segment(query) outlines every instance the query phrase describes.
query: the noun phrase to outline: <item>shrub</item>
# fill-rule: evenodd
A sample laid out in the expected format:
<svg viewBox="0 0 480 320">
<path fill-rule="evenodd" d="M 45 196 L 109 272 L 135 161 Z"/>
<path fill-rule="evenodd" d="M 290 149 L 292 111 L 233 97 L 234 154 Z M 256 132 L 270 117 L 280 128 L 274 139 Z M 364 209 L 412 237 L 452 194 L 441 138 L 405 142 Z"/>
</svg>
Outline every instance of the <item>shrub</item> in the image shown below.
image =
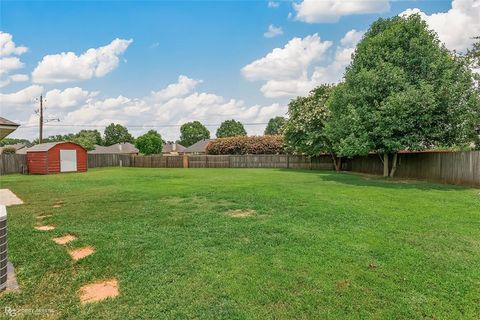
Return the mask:
<svg viewBox="0 0 480 320">
<path fill-rule="evenodd" d="M 4 147 L 1 153 L 4 154 L 16 154 L 16 149 L 14 147 L 10 147 L 6 146 L 8 147 Z"/>
<path fill-rule="evenodd" d="M 206 149 L 207 154 L 216 155 L 226 155 L 231 154 L 235 155 L 252 154 L 280 154 L 284 153 L 284 148 L 283 137 L 279 135 L 267 135 L 265 136 L 239 136 L 215 139 L 216 140 L 209 143 Z"/>
</svg>

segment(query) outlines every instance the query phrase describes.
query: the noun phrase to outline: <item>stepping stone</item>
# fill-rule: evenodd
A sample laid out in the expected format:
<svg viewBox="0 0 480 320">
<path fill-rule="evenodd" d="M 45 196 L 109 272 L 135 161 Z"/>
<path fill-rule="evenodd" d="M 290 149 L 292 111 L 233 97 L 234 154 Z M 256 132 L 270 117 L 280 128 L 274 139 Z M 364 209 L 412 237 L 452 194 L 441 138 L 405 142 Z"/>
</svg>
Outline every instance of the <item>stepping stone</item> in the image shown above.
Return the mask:
<svg viewBox="0 0 480 320">
<path fill-rule="evenodd" d="M 55 229 L 55 227 L 51 225 L 46 225 L 44 226 L 39 226 L 35 227 L 36 230 L 41 231 L 50 231 Z"/>
<path fill-rule="evenodd" d="M 67 235 L 60 237 L 53 238 L 52 240 L 56 243 L 60 245 L 64 245 L 76 239 L 77 238 L 73 235 L 67 234 Z"/>
<path fill-rule="evenodd" d="M 72 259 L 76 261 L 86 257 L 94 253 L 95 251 L 93 247 L 89 246 L 86 247 L 69 250 L 69 253 L 72 258 Z"/>
<path fill-rule="evenodd" d="M 82 304 L 90 303 L 100 301 L 109 298 L 113 298 L 119 295 L 118 282 L 116 279 L 111 279 L 109 280 L 101 281 L 85 285 L 81 287 L 79 292 L 80 294 L 80 300 Z"/>
<path fill-rule="evenodd" d="M 42 219 L 51 217 L 54 215 L 43 215 L 35 217 L 38 219 Z"/>
</svg>

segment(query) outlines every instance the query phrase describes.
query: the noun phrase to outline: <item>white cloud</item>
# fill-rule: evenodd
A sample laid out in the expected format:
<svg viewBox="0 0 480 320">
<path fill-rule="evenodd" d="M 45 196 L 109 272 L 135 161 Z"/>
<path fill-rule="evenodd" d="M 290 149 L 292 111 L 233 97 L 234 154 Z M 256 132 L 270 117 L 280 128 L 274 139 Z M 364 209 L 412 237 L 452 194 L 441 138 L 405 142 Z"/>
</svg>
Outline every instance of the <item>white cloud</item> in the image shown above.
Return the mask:
<svg viewBox="0 0 480 320">
<path fill-rule="evenodd" d="M 0 87 L 4 87 L 12 82 L 26 81 L 25 75 L 16 74 L 14 75 L 8 75 L 14 70 L 20 69 L 25 66 L 23 62 L 17 57 L 14 55 L 20 55 L 28 51 L 28 48 L 22 46 L 18 47 L 13 41 L 13 38 L 11 34 L 0 31 Z"/>
<path fill-rule="evenodd" d="M 62 125 L 75 124 L 76 127 L 64 127 L 46 126 L 44 135 L 64 134 L 77 131 L 85 127 L 94 126 L 105 126 L 113 122 L 129 126 L 147 125 L 144 127 L 130 127 L 129 131 L 137 137 L 152 128 L 148 125 L 179 125 L 189 121 L 198 120 L 205 124 L 218 124 L 227 119 L 235 119 L 245 123 L 267 122 L 272 117 L 286 114 L 286 105 L 272 104 L 267 106 L 255 105 L 248 106 L 242 100 L 228 99 L 214 93 L 200 92 L 196 90 L 201 81 L 184 76 L 179 76 L 177 82 L 171 84 L 142 98 L 133 98 L 122 96 L 101 98 L 95 93 L 89 92 L 77 87 L 61 90 L 55 89 L 47 92 L 46 97 L 47 112 L 51 117 L 60 118 Z M 31 86 L 16 93 L 10 94 L 5 98 L 1 97 L 2 101 L 2 110 L 16 109 L 4 116 L 19 121 L 24 127 L 17 130 L 15 136 L 33 138 L 37 136 L 37 127 L 38 117 L 32 116 L 33 99 L 39 95 L 43 88 L 39 86 Z M 164 139 L 173 140 L 179 138 L 179 126 L 153 128 L 159 131 Z M 259 126 L 245 126 L 248 134 L 261 134 L 266 125 Z M 213 137 L 218 126 L 214 125 L 208 127 Z M 17 119 L 19 114 L 23 115 L 25 119 Z M 89 127 L 99 129 L 103 132 L 103 128 Z M 33 126 L 28 128 L 26 124 Z"/>
<path fill-rule="evenodd" d="M 97 92 L 89 92 L 78 87 L 71 88 L 67 88 L 63 90 L 55 89 L 48 91 L 45 96 L 46 102 L 47 107 L 52 108 L 69 108 L 77 106 L 82 104 L 86 102 L 91 98 L 97 95 Z"/>
<path fill-rule="evenodd" d="M 296 19 L 307 23 L 336 22 L 343 16 L 357 14 L 380 13 L 389 11 L 390 7 L 388 0 L 304 0 L 299 3 L 293 3 L 293 7 L 296 12 Z"/>
<path fill-rule="evenodd" d="M 264 57 L 254 61 L 241 69 L 242 73 L 248 80 L 289 79 L 302 75 L 312 62 L 321 60 L 324 56 L 326 52 L 332 45 L 332 41 L 326 41 L 322 42 L 318 34 L 314 34 L 303 38 L 293 38 L 282 48 L 275 48 Z"/>
<path fill-rule="evenodd" d="M 183 96 L 187 94 L 200 83 L 203 81 L 201 80 L 197 80 L 189 78 L 181 74 L 178 79 L 177 83 L 171 84 L 165 88 L 156 92 L 154 91 L 151 92 L 151 97 L 157 101 L 165 101 L 177 97 Z"/>
<path fill-rule="evenodd" d="M 321 42 L 320 37 L 316 34 L 301 39 L 295 38 L 289 41 L 283 49 L 275 49 L 264 57 L 259 59 L 244 67 L 242 70 L 243 75 L 250 80 L 261 80 L 266 81 L 260 89 L 264 96 L 269 98 L 290 97 L 308 94 L 310 90 L 322 83 L 335 83 L 341 80 L 345 67 L 349 64 L 356 45 L 361 39 L 364 32 L 353 29 L 347 32 L 341 40 L 332 57 L 328 57 L 328 51 L 332 46 L 332 42 L 328 41 Z"/>
<path fill-rule="evenodd" d="M 15 74 L 8 77 L 15 82 L 22 82 L 27 81 L 29 80 L 29 76 L 25 74 Z"/>
<path fill-rule="evenodd" d="M 86 80 L 95 77 L 100 77 L 104 76 L 116 68 L 119 62 L 119 56 L 124 53 L 133 40 L 126 40 L 117 38 L 107 45 L 102 47 L 89 49 L 79 56 L 72 52 L 63 52 L 59 54 L 49 55 L 45 56 L 39 63 L 32 73 L 32 80 L 36 83 L 60 83 L 74 81 Z"/>
<path fill-rule="evenodd" d="M 283 33 L 283 31 L 281 27 L 276 27 L 272 24 L 270 24 L 267 31 L 264 33 L 264 37 L 269 38 L 271 38 L 282 35 Z"/>
<path fill-rule="evenodd" d="M 23 46 L 18 46 L 13 42 L 13 38 L 11 34 L 0 31 L 0 57 L 2 57 L 14 55 L 20 55 L 26 53 L 28 50 L 28 48 Z"/>
<path fill-rule="evenodd" d="M 280 4 L 278 2 L 272 1 L 268 1 L 268 8 L 278 8 Z"/>
<path fill-rule="evenodd" d="M 0 59 L 0 74 L 3 75 L 7 74 L 13 70 L 19 69 L 24 67 L 24 63 L 22 63 L 18 57 L 6 57 Z"/>
<path fill-rule="evenodd" d="M 474 41 L 473 37 L 480 35 L 480 0 L 453 0 L 451 9 L 446 12 L 435 13 L 430 15 L 426 14 L 417 8 L 412 9 L 408 9 L 401 13 L 400 16 L 406 16 L 417 13 L 425 20 L 430 28 L 437 32 L 440 40 L 445 44 L 448 49 L 463 52 L 472 45 Z"/>
<path fill-rule="evenodd" d="M 7 111 L 9 107 L 16 105 L 23 105 L 21 104 L 29 105 L 33 105 L 34 99 L 38 97 L 43 91 L 43 87 L 38 85 L 32 85 L 16 92 L 12 93 L 5 94 L 0 92 L 0 104 L 2 108 L 2 112 Z"/>
</svg>

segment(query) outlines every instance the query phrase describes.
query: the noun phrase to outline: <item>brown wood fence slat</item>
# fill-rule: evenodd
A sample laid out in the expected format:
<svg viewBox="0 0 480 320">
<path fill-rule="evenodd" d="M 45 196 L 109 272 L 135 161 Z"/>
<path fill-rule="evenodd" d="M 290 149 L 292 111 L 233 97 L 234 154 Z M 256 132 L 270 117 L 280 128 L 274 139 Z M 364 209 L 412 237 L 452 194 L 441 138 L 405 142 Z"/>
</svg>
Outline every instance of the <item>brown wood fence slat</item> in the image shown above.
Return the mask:
<svg viewBox="0 0 480 320">
<path fill-rule="evenodd" d="M 409 153 L 399 154 L 396 178 L 422 179 L 453 184 L 460 184 L 480 186 L 480 151 L 470 151 L 468 152 L 443 152 Z M 188 155 L 188 167 L 193 168 L 272 168 L 312 169 L 334 170 L 331 156 L 322 156 L 314 158 L 290 155 Z M 165 156 L 161 155 L 145 156 L 134 156 L 119 154 L 88 154 L 88 168 L 125 166 L 125 167 L 166 168 L 184 168 L 183 156 Z M 383 171 L 383 164 L 381 158 L 375 154 L 343 160 L 342 170 L 381 175 Z M 10 154 L 0 155 L 0 175 L 27 172 L 27 166 L 26 155 Z"/>
<path fill-rule="evenodd" d="M 15 173 L 22 173 L 27 172 L 27 164 L 26 155 L 18 154 L 0 154 L 0 175 L 10 174 Z"/>
</svg>

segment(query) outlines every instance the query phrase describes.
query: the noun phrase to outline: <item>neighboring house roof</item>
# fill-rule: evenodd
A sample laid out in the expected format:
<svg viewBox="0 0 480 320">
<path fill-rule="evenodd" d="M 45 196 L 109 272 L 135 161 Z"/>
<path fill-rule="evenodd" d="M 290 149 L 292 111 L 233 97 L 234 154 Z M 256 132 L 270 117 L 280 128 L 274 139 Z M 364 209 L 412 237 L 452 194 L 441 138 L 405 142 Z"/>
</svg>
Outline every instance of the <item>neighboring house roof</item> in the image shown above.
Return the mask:
<svg viewBox="0 0 480 320">
<path fill-rule="evenodd" d="M 38 144 L 26 149 L 26 152 L 42 152 L 50 150 L 50 149 L 59 144 L 69 143 L 77 145 L 83 148 L 81 145 L 68 141 L 62 141 L 58 142 L 53 142 Z"/>
<path fill-rule="evenodd" d="M 2 139 L 9 135 L 12 132 L 16 130 L 19 126 L 20 125 L 2 117 L 0 117 L 0 139 Z"/>
<path fill-rule="evenodd" d="M 168 143 L 163 145 L 162 152 L 163 153 L 179 152 L 180 153 L 184 152 L 186 148 L 180 144 L 176 143 Z"/>
<path fill-rule="evenodd" d="M 17 154 L 20 149 L 25 149 L 26 145 L 22 143 L 16 143 L 18 144 L 6 145 L 0 148 L 0 154 L 3 153 L 3 149 L 6 148 L 14 148 Z"/>
<path fill-rule="evenodd" d="M 184 150 L 185 153 L 205 153 L 207 145 L 212 141 L 216 140 L 214 139 L 204 139 L 197 142 Z"/>
<path fill-rule="evenodd" d="M 129 143 L 120 143 L 109 146 L 103 146 L 95 145 L 95 149 L 88 152 L 88 153 L 93 154 L 137 154 L 140 152 L 139 151 L 133 144 Z"/>
</svg>

